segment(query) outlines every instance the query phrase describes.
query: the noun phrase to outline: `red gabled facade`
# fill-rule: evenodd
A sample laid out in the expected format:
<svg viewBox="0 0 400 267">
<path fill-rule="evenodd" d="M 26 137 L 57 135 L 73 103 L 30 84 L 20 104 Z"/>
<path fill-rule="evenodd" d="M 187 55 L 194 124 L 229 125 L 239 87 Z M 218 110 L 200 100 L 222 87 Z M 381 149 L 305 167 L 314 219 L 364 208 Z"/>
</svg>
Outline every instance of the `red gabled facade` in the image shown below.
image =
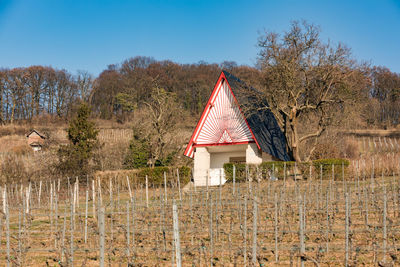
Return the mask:
<svg viewBox="0 0 400 267">
<path fill-rule="evenodd" d="M 249 125 L 229 84 L 223 72 L 221 74 L 207 103 L 200 119 L 195 129 L 184 153 L 184 155 L 193 158 L 195 147 L 206 146 L 211 146 L 230 145 L 251 143 L 256 142 L 258 147 L 260 148 Z"/>
</svg>

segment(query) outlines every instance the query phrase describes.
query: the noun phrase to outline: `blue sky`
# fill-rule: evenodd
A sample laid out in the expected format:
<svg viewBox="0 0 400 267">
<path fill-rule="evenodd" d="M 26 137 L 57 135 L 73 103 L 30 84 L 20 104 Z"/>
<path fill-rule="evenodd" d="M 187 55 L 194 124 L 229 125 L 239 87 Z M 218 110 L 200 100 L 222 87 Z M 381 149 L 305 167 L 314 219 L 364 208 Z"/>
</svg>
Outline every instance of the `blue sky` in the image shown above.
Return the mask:
<svg viewBox="0 0 400 267">
<path fill-rule="evenodd" d="M 162 1 L 144 0 L 140 1 L 60 0 L 0 0 L 0 67 L 8 68 L 35 65 L 48 65 L 74 73 L 78 70 L 86 70 L 96 76 L 110 64 L 118 63 L 130 57 L 139 56 L 151 56 L 158 60 L 168 59 L 180 63 L 196 63 L 202 60 L 211 63 L 218 63 L 225 60 L 235 61 L 239 64 L 255 65 L 258 51 L 257 40 L 263 30 L 281 32 L 288 29 L 292 20 L 304 19 L 321 27 L 323 39 L 336 43 L 340 41 L 352 48 L 354 57 L 360 60 L 367 61 L 374 65 L 387 66 L 393 71 L 400 73 L 400 0 L 328 1 L 319 0 L 313 1 L 278 0 L 262 1 L 224 1 L 208 0 L 176 1 Z"/>
</svg>

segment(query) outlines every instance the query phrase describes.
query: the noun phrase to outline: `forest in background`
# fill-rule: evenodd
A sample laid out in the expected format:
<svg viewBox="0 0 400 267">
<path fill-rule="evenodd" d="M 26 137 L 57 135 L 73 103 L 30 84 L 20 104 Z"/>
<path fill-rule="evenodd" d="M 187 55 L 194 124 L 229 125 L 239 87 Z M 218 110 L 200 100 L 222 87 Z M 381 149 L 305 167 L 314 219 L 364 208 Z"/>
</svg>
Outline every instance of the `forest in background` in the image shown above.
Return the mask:
<svg viewBox="0 0 400 267">
<path fill-rule="evenodd" d="M 48 117 L 67 121 L 80 101 L 87 101 L 92 105 L 93 117 L 124 123 L 135 119 L 135 113 L 143 107 L 145 101 L 149 100 L 154 83 L 167 91 L 176 95 L 176 106 L 183 111 L 175 115 L 180 117 L 197 118 L 199 117 L 221 71 L 225 69 L 255 88 L 260 89 L 264 88 L 262 71 L 258 68 L 247 66 L 240 66 L 233 62 L 224 62 L 220 64 L 210 64 L 203 62 L 195 64 L 180 64 L 169 61 L 157 61 L 149 57 L 140 56 L 128 59 L 119 64 L 110 65 L 98 77 L 94 77 L 87 72 L 82 71 L 74 75 L 65 70 L 58 70 L 48 66 L 33 66 L 24 68 L 0 69 L 0 123 L 4 125 L 12 123 L 25 123 L 39 118 Z M 352 110 L 351 117 L 355 119 L 348 127 L 359 128 L 388 128 L 395 127 L 399 124 L 400 106 L 400 75 L 385 67 L 379 66 L 371 66 L 363 77 L 364 83 L 357 93 L 359 98 L 359 105 Z"/>
</svg>

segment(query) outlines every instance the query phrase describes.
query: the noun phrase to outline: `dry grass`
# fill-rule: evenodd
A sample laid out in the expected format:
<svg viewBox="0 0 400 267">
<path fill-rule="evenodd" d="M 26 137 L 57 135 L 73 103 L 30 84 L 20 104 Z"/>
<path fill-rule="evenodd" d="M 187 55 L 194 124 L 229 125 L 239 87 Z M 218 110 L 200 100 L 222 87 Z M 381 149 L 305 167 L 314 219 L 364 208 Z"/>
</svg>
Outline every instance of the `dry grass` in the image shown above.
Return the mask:
<svg viewBox="0 0 400 267">
<path fill-rule="evenodd" d="M 14 135 L 9 135 L 0 137 L 0 141 L 1 153 L 10 153 L 18 155 L 22 155 L 30 153 L 32 150 L 27 143 L 27 141 L 25 136 L 18 135 L 12 134 Z"/>
</svg>

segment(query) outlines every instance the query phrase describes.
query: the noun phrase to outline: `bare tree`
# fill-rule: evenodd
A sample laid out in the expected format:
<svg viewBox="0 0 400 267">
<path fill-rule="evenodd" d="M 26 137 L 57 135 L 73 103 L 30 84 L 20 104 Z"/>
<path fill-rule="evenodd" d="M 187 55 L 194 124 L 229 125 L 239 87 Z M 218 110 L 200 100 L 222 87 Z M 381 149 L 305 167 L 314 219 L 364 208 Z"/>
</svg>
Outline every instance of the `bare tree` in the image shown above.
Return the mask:
<svg viewBox="0 0 400 267">
<path fill-rule="evenodd" d="M 400 115 L 400 74 L 395 73 L 391 72 L 388 68 L 382 67 L 374 67 L 371 72 L 372 87 L 370 92 L 372 97 L 377 100 L 378 100 L 378 104 L 376 106 L 378 109 L 378 113 L 374 119 L 380 124 L 384 126 L 395 126 L 400 123 L 399 119 Z"/>
<path fill-rule="evenodd" d="M 343 108 L 348 98 L 353 95 L 351 91 L 355 90 L 363 76 L 361 67 L 351 58 L 349 49 L 341 44 L 333 46 L 329 43 L 322 43 L 319 34 L 319 28 L 306 22 L 292 22 L 290 30 L 281 36 L 275 33 L 267 32 L 259 38 L 260 51 L 259 56 L 259 65 L 262 71 L 263 96 L 268 100 L 270 106 L 264 106 L 273 112 L 287 139 L 289 153 L 295 161 L 301 161 L 300 145 L 308 141 L 311 147 L 310 155 L 319 138 L 331 121 L 335 112 Z M 313 128 L 308 121 L 311 117 L 315 123 Z"/>
<path fill-rule="evenodd" d="M 170 151 L 168 148 L 172 144 L 174 134 L 173 132 L 179 117 L 178 118 L 179 111 L 178 111 L 176 98 L 174 94 L 166 91 L 165 89 L 161 88 L 156 83 L 152 91 L 150 99 L 145 102 L 149 125 L 147 125 L 147 130 L 145 131 L 148 137 L 148 141 L 150 150 L 149 166 L 154 167 L 157 161 L 164 159 Z"/>
<path fill-rule="evenodd" d="M 79 70 L 77 75 L 76 84 L 77 82 L 78 92 L 79 94 L 81 99 L 86 102 L 88 99 L 92 89 L 94 78 L 93 80 L 93 76 L 86 71 Z"/>
</svg>

